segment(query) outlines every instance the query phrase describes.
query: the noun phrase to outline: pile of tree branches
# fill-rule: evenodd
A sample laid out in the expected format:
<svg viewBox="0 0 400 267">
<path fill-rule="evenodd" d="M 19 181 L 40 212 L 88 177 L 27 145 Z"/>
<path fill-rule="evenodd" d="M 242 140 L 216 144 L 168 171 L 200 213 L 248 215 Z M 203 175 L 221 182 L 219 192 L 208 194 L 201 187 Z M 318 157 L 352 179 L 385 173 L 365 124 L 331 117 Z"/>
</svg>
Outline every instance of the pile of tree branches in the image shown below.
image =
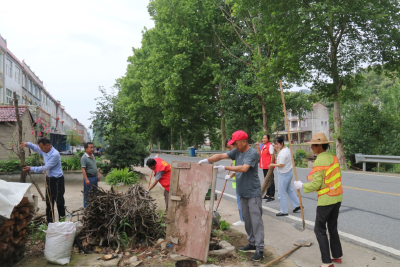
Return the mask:
<svg viewBox="0 0 400 267">
<path fill-rule="evenodd" d="M 88 205 L 86 209 L 86 214 L 83 218 L 83 228 L 79 235 L 82 239 L 87 241 L 82 243 L 93 246 L 113 246 L 119 249 L 121 245 L 125 247 L 135 244 L 144 243 L 148 244 L 154 242 L 165 234 L 165 227 L 156 211 L 157 206 L 154 201 L 140 184 L 134 184 L 126 193 L 115 192 L 112 186 L 111 191 L 106 191 L 98 187 L 93 187 L 87 198 Z"/>
</svg>

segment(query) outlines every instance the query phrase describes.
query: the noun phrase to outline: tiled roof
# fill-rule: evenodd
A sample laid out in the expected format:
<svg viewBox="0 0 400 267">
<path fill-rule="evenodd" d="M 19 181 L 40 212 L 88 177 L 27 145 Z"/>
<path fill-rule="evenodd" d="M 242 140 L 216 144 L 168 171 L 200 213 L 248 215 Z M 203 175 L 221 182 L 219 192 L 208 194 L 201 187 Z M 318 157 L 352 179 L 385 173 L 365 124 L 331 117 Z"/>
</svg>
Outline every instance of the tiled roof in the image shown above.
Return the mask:
<svg viewBox="0 0 400 267">
<path fill-rule="evenodd" d="M 13 106 L 0 106 L 0 122 L 15 122 L 17 121 L 15 111 L 15 107 Z M 22 116 L 26 110 L 27 109 L 26 105 L 25 107 L 18 107 L 20 117 L 21 116 Z"/>
</svg>

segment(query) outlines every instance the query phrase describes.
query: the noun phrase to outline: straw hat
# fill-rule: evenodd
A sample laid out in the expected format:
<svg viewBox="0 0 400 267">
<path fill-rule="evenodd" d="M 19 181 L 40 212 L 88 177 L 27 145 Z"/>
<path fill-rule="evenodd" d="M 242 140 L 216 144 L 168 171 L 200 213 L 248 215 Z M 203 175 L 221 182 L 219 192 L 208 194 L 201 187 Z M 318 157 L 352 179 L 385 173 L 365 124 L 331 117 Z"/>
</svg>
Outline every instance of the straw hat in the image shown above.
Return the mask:
<svg viewBox="0 0 400 267">
<path fill-rule="evenodd" d="M 330 141 L 328 140 L 323 132 L 317 132 L 319 133 L 315 133 L 312 137 L 312 140 L 308 142 L 305 143 L 309 144 L 324 144 L 333 143 L 333 141 Z"/>
</svg>

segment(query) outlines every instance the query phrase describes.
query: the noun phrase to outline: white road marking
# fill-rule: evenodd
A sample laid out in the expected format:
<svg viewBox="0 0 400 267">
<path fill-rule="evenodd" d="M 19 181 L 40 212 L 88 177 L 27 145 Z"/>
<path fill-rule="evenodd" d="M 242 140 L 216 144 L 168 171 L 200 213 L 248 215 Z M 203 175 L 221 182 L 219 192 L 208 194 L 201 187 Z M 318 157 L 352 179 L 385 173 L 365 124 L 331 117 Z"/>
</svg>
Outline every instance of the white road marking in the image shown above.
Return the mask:
<svg viewBox="0 0 400 267">
<path fill-rule="evenodd" d="M 369 240 L 350 234 L 340 231 L 339 232 L 340 235 L 365 245 L 379 249 L 383 251 L 391 253 L 397 256 L 400 256 L 400 251 L 395 249 L 391 247 L 385 246 Z M 278 213 L 279 211 L 268 207 L 262 206 L 263 209 L 274 213 Z M 287 217 L 293 220 L 297 221 L 302 222 L 302 219 L 291 215 L 289 215 L 285 217 Z M 229 194 L 225 193 L 222 195 L 232 198 L 236 200 L 236 196 Z M 314 222 L 306 220 L 305 221 L 306 225 L 315 226 Z M 215 192 L 220 194 L 222 192 L 217 190 Z"/>
</svg>

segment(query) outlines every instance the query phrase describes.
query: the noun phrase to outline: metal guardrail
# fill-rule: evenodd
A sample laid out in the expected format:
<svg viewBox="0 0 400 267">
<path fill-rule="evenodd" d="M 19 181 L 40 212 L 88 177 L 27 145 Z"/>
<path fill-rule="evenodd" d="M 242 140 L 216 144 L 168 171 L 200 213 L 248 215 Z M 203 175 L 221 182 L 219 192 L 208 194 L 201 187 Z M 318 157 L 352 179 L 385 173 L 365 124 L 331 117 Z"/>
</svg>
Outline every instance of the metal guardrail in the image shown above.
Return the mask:
<svg viewBox="0 0 400 267">
<path fill-rule="evenodd" d="M 150 149 L 149 151 L 153 153 L 180 153 L 189 154 L 189 150 L 166 150 Z M 212 150 L 195 150 L 195 153 L 198 154 L 214 154 L 225 153 L 228 151 Z"/>
<path fill-rule="evenodd" d="M 366 163 L 385 163 L 400 164 L 400 156 L 396 156 L 376 155 L 364 155 L 360 153 L 356 154 L 355 155 L 356 163 L 363 163 L 363 171 L 366 171 Z"/>
<path fill-rule="evenodd" d="M 155 153 L 159 152 L 160 153 L 189 153 L 189 150 L 161 150 L 155 149 L 151 149 L 148 151 Z"/>
<path fill-rule="evenodd" d="M 195 153 L 198 154 L 215 154 L 226 153 L 227 151 L 211 150 L 195 150 Z"/>
</svg>

